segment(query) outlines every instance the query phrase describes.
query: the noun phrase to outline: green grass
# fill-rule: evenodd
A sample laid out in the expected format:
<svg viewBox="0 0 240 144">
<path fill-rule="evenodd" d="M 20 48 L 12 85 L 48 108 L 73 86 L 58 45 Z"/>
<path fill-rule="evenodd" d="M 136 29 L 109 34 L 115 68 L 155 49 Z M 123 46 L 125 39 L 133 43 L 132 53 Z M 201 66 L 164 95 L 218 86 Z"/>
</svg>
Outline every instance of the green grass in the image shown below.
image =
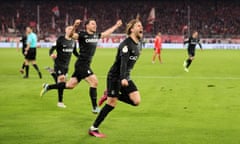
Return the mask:
<svg viewBox="0 0 240 144">
<path fill-rule="evenodd" d="M 39 96 L 40 89 L 43 82 L 54 83 L 49 74 L 44 70 L 44 66 L 53 66 L 52 60 L 48 56 L 48 49 L 38 49 L 38 63 L 43 73 L 43 79 L 40 80 L 32 67 L 30 69 L 30 79 L 23 79 L 18 71 L 22 63 L 22 56 L 13 49 L 0 49 L 0 59 L 1 63 L 0 76 L 0 144 L 94 144 L 195 144 L 240 144 L 240 114 L 240 69 L 239 65 L 240 61 L 240 51 L 236 50 L 213 50 L 197 51 L 197 56 L 190 69 L 189 73 L 183 72 L 182 63 L 186 56 L 186 51 L 182 50 L 164 50 L 162 53 L 164 64 L 151 64 L 152 50 L 143 50 L 142 54 L 132 73 L 132 78 L 136 83 L 140 91 L 142 99 L 142 104 L 138 107 L 132 107 L 120 102 L 103 123 L 99 129 L 109 136 L 104 139 L 100 139 L 88 136 L 87 132 L 96 116 L 91 113 L 91 106 L 88 94 L 88 85 L 83 81 L 73 90 L 66 90 L 64 94 L 66 109 L 61 109 L 56 107 L 57 99 L 57 91 L 50 91 L 42 100 Z M 93 70 L 97 75 L 99 80 L 98 96 L 100 97 L 105 88 L 106 74 L 112 63 L 116 53 L 116 49 L 98 49 L 94 58 L 92 66 Z M 74 58 L 71 63 L 69 75 L 70 77 L 73 70 Z"/>
</svg>

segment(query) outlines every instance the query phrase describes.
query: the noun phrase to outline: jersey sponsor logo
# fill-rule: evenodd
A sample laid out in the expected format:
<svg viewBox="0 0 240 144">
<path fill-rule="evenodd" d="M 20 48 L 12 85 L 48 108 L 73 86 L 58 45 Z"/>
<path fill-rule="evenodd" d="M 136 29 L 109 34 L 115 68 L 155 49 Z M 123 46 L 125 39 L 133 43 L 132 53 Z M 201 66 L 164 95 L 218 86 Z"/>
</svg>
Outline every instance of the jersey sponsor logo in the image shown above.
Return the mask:
<svg viewBox="0 0 240 144">
<path fill-rule="evenodd" d="M 88 38 L 90 39 L 86 39 L 85 42 L 88 43 L 97 43 L 98 41 L 98 39 L 96 38 Z"/>
<path fill-rule="evenodd" d="M 132 60 L 136 61 L 138 58 L 138 56 L 130 56 L 129 59 Z"/>
<path fill-rule="evenodd" d="M 126 46 L 124 46 L 122 50 L 123 53 L 127 53 L 128 51 L 128 47 Z"/>
<path fill-rule="evenodd" d="M 199 42 L 193 41 L 191 41 L 192 46 L 193 45 L 195 45 Z"/>
<path fill-rule="evenodd" d="M 63 52 L 73 52 L 73 49 L 62 49 Z"/>
</svg>

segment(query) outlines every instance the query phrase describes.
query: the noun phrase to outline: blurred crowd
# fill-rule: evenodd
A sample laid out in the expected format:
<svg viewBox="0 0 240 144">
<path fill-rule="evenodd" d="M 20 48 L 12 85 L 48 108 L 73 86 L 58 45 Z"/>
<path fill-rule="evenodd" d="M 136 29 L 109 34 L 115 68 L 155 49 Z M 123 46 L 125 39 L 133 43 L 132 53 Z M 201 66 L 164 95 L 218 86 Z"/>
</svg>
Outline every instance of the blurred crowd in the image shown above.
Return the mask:
<svg viewBox="0 0 240 144">
<path fill-rule="evenodd" d="M 98 26 L 98 30 L 102 31 L 116 23 L 116 19 L 122 19 L 124 23 L 125 23 L 139 15 L 145 27 L 148 23 L 148 18 L 151 8 L 155 7 L 155 21 L 152 30 L 147 34 L 153 34 L 160 30 L 164 34 L 177 35 L 181 35 L 184 26 L 190 24 L 190 29 L 198 30 L 201 35 L 205 37 L 211 37 L 215 35 L 226 37 L 232 37 L 240 34 L 240 2 L 237 0 L 231 0 L 227 1 L 221 0 L 203 0 L 199 1 L 195 0 L 184 0 L 180 1 L 174 0 L 148 0 L 150 1 L 134 0 L 130 1 L 124 0 L 117 0 L 113 1 L 107 0 L 76 0 L 54 1 L 40 0 L 36 1 L 24 0 L 10 0 L 7 2 L 2 2 L 0 6 L 0 14 L 1 18 L 0 23 L 1 27 L 0 30 L 2 35 L 9 33 L 9 29 L 14 31 L 14 34 L 23 32 L 25 26 L 31 25 L 37 29 L 38 17 L 37 9 L 39 5 L 39 34 L 46 36 L 53 34 L 63 33 L 65 25 L 73 23 L 74 19 L 79 18 L 83 20 L 86 18 L 92 17 L 96 19 Z M 58 6 L 59 16 L 53 13 L 53 8 Z M 115 32 L 119 33 L 124 33 L 124 27 L 122 27 Z M 188 21 L 188 12 L 190 15 L 190 21 Z M 83 29 L 83 24 L 81 28 Z"/>
</svg>

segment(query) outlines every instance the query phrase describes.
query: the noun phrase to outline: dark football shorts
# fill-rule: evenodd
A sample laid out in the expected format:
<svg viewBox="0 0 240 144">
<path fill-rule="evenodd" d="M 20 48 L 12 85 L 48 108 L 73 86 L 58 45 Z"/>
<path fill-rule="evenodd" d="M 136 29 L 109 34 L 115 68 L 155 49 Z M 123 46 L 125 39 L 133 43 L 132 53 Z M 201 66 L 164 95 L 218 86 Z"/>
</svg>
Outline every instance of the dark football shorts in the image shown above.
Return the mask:
<svg viewBox="0 0 240 144">
<path fill-rule="evenodd" d="M 25 53 L 25 48 L 22 48 L 22 53 L 24 57 L 26 57 L 24 53 Z"/>
<path fill-rule="evenodd" d="M 195 49 L 188 49 L 188 55 L 192 57 L 196 56 L 195 55 Z"/>
<path fill-rule="evenodd" d="M 128 95 L 133 92 L 135 91 L 139 91 L 138 90 L 136 86 L 132 80 L 129 80 L 128 83 L 129 85 L 125 87 L 121 86 L 121 83 L 119 79 L 113 78 L 108 78 L 107 81 L 107 92 L 109 97 L 119 97 L 120 94 L 127 95 Z"/>
<path fill-rule="evenodd" d="M 28 51 L 26 56 L 24 57 L 28 60 L 36 60 L 36 48 L 30 48 Z"/>
<path fill-rule="evenodd" d="M 79 83 L 82 79 L 84 79 L 89 76 L 94 74 L 90 67 L 86 66 L 80 66 L 76 68 L 76 67 L 75 65 L 75 70 L 72 76 L 72 77 L 76 77 Z"/>
<path fill-rule="evenodd" d="M 54 68 L 54 70 L 57 75 L 58 76 L 62 75 L 66 75 L 68 72 L 68 68 L 63 67 L 55 65 Z"/>
</svg>

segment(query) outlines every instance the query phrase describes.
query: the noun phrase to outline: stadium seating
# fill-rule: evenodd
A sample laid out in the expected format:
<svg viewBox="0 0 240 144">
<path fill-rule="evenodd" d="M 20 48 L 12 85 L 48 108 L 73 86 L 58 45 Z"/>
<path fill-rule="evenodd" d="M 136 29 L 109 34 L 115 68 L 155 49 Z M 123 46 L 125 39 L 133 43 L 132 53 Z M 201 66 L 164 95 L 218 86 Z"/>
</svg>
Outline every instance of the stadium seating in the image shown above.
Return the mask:
<svg viewBox="0 0 240 144">
<path fill-rule="evenodd" d="M 1 33 L 8 34 L 8 28 L 16 27 L 15 28 L 22 32 L 25 26 L 32 22 L 34 26 L 37 21 L 37 4 L 40 8 L 40 28 L 42 36 L 63 32 L 66 20 L 66 13 L 69 13 L 69 24 L 73 23 L 73 20 L 77 18 L 83 19 L 85 14 L 88 17 L 92 17 L 96 18 L 98 26 L 98 30 L 101 31 L 113 25 L 118 18 L 122 19 L 124 23 L 135 17 L 139 13 L 141 20 L 145 26 L 147 23 L 147 18 L 152 7 L 155 7 L 156 11 L 156 19 L 152 34 L 160 31 L 164 34 L 181 34 L 183 26 L 188 23 L 188 19 L 187 15 L 188 11 L 188 6 L 190 7 L 191 19 L 191 29 L 197 29 L 202 36 L 211 37 L 215 35 L 226 37 L 238 35 L 240 32 L 240 3 L 236 0 L 223 1 L 209 0 L 195 1 L 197 0 L 189 1 L 171 1 L 163 0 L 159 1 L 155 0 L 145 1 L 129 1 L 123 0 L 111 1 L 95 0 L 89 1 L 83 0 L 53 1 L 42 0 L 34 1 L 21 0 L 21 1 L 2 2 L 0 6 L 1 12 L 0 10 L 1 19 L 0 23 L 1 27 Z M 55 16 L 51 9 L 56 6 L 59 6 L 60 17 Z M 52 28 L 52 16 L 56 24 L 55 28 Z M 124 32 L 124 26 L 116 31 L 119 32 Z"/>
</svg>

